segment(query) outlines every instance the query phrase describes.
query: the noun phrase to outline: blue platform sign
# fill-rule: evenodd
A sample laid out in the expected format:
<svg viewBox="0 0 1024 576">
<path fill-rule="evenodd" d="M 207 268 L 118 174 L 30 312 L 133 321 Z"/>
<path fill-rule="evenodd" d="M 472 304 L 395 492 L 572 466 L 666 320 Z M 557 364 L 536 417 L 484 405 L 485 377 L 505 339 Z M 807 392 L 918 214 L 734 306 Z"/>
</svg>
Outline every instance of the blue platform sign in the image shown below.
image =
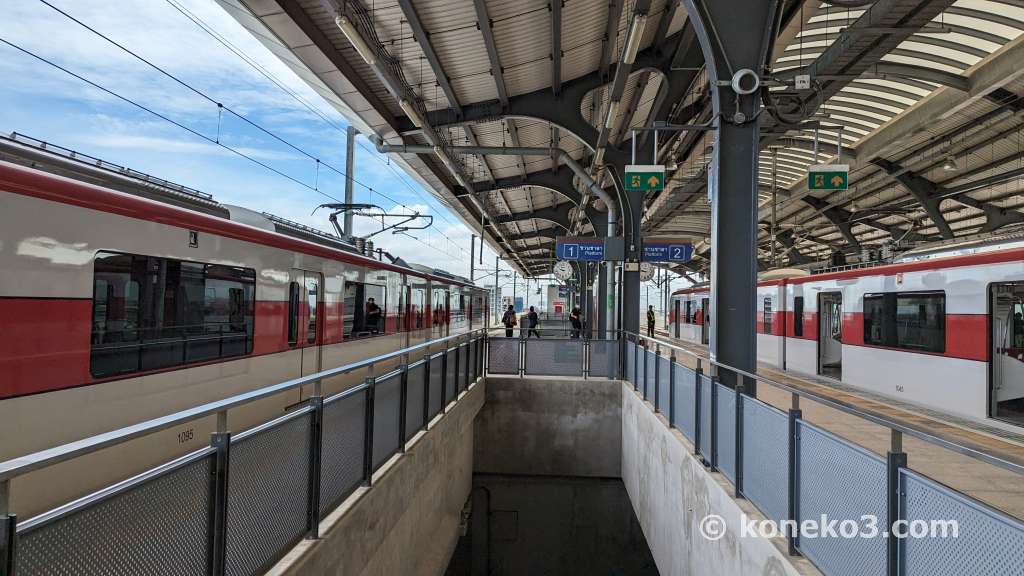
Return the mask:
<svg viewBox="0 0 1024 576">
<path fill-rule="evenodd" d="M 643 245 L 643 261 L 650 262 L 687 262 L 692 258 L 693 250 L 692 244 L 681 242 L 668 241 L 664 242 L 660 241 L 645 241 Z"/>
<path fill-rule="evenodd" d="M 588 238 L 566 238 L 556 238 L 556 249 L 557 258 L 561 260 L 584 261 L 602 261 L 604 258 L 604 243 L 602 239 Z"/>
<path fill-rule="evenodd" d="M 524 305 L 523 298 L 517 295 L 514 300 L 514 310 L 518 313 L 523 311 Z"/>
</svg>

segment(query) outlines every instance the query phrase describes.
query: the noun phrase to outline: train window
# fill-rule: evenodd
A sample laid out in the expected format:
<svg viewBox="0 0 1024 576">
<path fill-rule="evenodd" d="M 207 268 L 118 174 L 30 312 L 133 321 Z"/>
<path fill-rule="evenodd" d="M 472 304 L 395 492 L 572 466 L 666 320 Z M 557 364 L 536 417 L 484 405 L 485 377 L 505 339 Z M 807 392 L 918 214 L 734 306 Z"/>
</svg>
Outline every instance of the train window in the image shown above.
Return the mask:
<svg viewBox="0 0 1024 576">
<path fill-rule="evenodd" d="M 288 344 L 292 346 L 296 345 L 298 341 L 299 307 L 300 295 L 300 290 L 298 282 L 293 281 L 289 285 L 288 312 Z"/>
<path fill-rule="evenodd" d="M 426 303 L 425 289 L 412 289 L 410 315 L 410 321 L 411 329 L 420 329 L 424 328 L 424 318 Z"/>
<path fill-rule="evenodd" d="M 252 349 L 254 314 L 255 272 L 251 269 L 126 254 L 98 252 L 94 264 L 94 286 L 90 368 L 93 377 L 103 377 L 248 354 Z"/>
<path fill-rule="evenodd" d="M 773 323 L 772 298 L 764 298 L 763 303 L 763 334 L 773 334 Z"/>
<path fill-rule="evenodd" d="M 793 325 L 794 335 L 799 337 L 803 335 L 803 324 L 804 302 L 804 297 L 794 297 L 794 320 Z"/>
<path fill-rule="evenodd" d="M 305 279 L 305 283 L 307 294 L 308 322 L 307 343 L 315 343 L 317 340 L 317 325 L 318 303 L 319 290 L 318 287 L 319 282 L 318 278 L 307 275 Z"/>
<path fill-rule="evenodd" d="M 386 325 L 386 292 L 385 287 L 377 285 L 353 282 L 347 282 L 345 288 L 343 309 L 344 313 L 343 321 L 344 331 L 343 338 L 350 339 L 367 337 L 385 334 Z"/>
<path fill-rule="evenodd" d="M 945 352 L 945 295 L 941 292 L 929 293 L 899 293 L 869 294 L 864 296 L 864 340 L 867 344 L 919 351 L 934 352 Z"/>
<path fill-rule="evenodd" d="M 685 303 L 685 323 L 693 323 L 692 306 L 693 302 L 688 300 Z"/>
<path fill-rule="evenodd" d="M 433 296 L 432 326 L 439 327 L 448 324 L 449 320 L 448 298 L 444 289 L 433 289 Z"/>
</svg>

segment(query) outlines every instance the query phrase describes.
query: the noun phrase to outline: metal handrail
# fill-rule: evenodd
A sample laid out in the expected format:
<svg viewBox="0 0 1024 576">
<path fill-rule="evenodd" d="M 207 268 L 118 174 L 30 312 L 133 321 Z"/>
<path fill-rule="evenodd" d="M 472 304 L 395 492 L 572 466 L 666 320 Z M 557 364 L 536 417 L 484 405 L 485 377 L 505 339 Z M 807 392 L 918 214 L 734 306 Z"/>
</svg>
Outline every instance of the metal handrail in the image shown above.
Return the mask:
<svg viewBox="0 0 1024 576">
<path fill-rule="evenodd" d="M 681 351 L 691 356 L 707 361 L 712 365 L 743 377 L 762 382 L 815 402 L 921 440 L 1024 476 L 1024 464 L 1004 459 L 987 452 L 982 448 L 974 447 L 937 436 L 921 427 L 891 419 L 887 416 L 859 408 L 843 401 L 832 398 L 763 376 L 751 373 L 685 349 L 655 337 L 643 336 L 631 331 L 624 331 L 625 334 L 653 341 L 660 345 Z"/>
<path fill-rule="evenodd" d="M 107 432 L 9 460 L 0 463 L 0 482 L 43 468 L 85 455 L 207 416 L 225 414 L 228 410 L 327 378 L 342 375 L 449 341 L 461 339 L 472 339 L 475 335 L 486 336 L 486 328 L 478 328 L 465 333 L 440 338 L 402 349 L 261 388 Z M 370 385 L 364 382 L 331 397 L 334 398 L 346 397 L 365 390 Z"/>
</svg>

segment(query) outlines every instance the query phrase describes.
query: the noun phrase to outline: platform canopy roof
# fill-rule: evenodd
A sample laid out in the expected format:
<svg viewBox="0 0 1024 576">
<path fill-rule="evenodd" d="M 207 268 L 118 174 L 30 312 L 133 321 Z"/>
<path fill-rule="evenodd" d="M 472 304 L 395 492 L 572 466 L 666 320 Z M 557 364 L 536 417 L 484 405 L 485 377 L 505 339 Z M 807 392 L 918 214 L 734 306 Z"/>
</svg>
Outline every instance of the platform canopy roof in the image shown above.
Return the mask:
<svg viewBox="0 0 1024 576">
<path fill-rule="evenodd" d="M 525 274 L 538 275 L 551 270 L 555 236 L 604 234 L 604 209 L 562 158 L 535 150 L 528 155 L 463 153 L 462 147 L 560 148 L 614 195 L 616 182 L 611 174 L 629 158 L 631 129 L 656 123 L 714 123 L 701 52 L 681 3 L 661 0 L 217 0 L 365 134 L 379 136 L 385 144 L 421 145 L 418 152 L 390 155 Z M 1022 126 L 1024 0 L 877 0 L 852 9 L 815 1 L 783 1 L 783 19 L 771 60 L 771 77 L 784 83 L 805 72 L 815 78 L 811 91 L 778 85 L 765 90 L 759 175 L 762 230 L 760 237 L 762 266 L 813 265 L 840 251 L 854 261 L 885 245 L 901 247 L 1005 233 L 1021 226 Z M 660 134 L 657 161 L 669 167 L 669 187 L 644 202 L 644 233 L 692 238 L 706 257 L 710 223 L 706 175 L 715 132 L 684 131 Z M 848 192 L 807 192 L 805 176 L 809 164 L 836 162 L 841 142 L 842 162 L 852 165 Z M 707 261 L 700 258 L 686 267 L 698 271 Z M 773 189 L 776 199 L 774 228 L 771 223 Z"/>
</svg>

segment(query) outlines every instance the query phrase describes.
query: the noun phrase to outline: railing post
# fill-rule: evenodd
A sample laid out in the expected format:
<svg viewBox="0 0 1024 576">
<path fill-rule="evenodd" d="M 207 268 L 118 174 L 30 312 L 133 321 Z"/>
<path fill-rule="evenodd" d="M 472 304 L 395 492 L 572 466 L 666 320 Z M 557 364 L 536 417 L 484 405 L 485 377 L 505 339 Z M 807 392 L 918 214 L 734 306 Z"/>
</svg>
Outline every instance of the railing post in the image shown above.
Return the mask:
<svg viewBox="0 0 1024 576">
<path fill-rule="evenodd" d="M 580 341 L 581 346 L 582 366 L 582 377 L 585 381 L 588 377 L 590 360 L 589 357 L 589 344 L 587 340 L 581 338 Z"/>
<path fill-rule="evenodd" d="M 788 413 L 789 419 L 789 439 L 788 478 L 788 504 L 789 520 L 798 526 L 800 513 L 799 502 L 799 486 L 800 482 L 799 471 L 799 448 L 800 444 L 798 433 L 799 427 L 798 423 L 802 417 L 802 412 L 799 407 L 799 396 L 793 393 L 792 406 Z M 799 533 L 796 529 L 788 535 L 789 555 L 799 555 Z"/>
<path fill-rule="evenodd" d="M 223 576 L 226 572 L 227 517 L 228 507 L 230 447 L 230 432 L 213 432 L 211 436 L 211 447 L 215 449 L 214 457 L 211 467 L 210 481 L 209 540 L 208 574 L 212 576 Z"/>
<path fill-rule="evenodd" d="M 441 413 L 447 413 L 447 388 L 448 384 L 447 380 L 448 364 L 448 349 L 447 342 L 444 342 L 441 354 L 441 367 L 440 371 L 441 383 Z"/>
<path fill-rule="evenodd" d="M 655 365 L 654 376 L 654 399 L 655 413 L 661 412 L 660 407 L 660 387 L 659 383 L 660 373 L 660 344 L 656 343 L 655 348 L 654 367 Z"/>
<path fill-rule="evenodd" d="M 372 486 L 373 458 L 373 442 L 374 420 L 375 382 L 375 378 L 372 376 L 366 379 L 367 388 L 366 393 L 365 420 L 364 443 L 364 460 L 363 464 L 364 482 L 365 486 Z"/>
<path fill-rule="evenodd" d="M 406 449 L 407 436 L 406 421 L 408 406 L 408 387 L 409 383 L 408 374 L 409 359 L 408 354 L 404 354 L 402 370 L 400 377 L 400 405 L 398 426 L 399 424 L 400 452 L 404 453 Z"/>
<path fill-rule="evenodd" d="M 454 349 L 454 359 L 453 380 L 452 384 L 453 390 L 453 401 L 458 399 L 459 392 L 460 370 L 462 366 L 461 351 L 460 349 L 461 345 L 458 339 L 456 339 Z"/>
<path fill-rule="evenodd" d="M 902 439 L 902 432 L 895 430 L 891 430 L 891 447 L 887 455 L 887 522 L 888 526 L 887 535 L 887 575 L 896 576 L 900 573 L 901 558 L 903 551 L 903 545 L 902 538 L 896 535 L 895 523 L 900 520 L 904 520 L 904 511 L 901 482 L 901 469 L 907 467 L 907 454 L 903 452 Z"/>
<path fill-rule="evenodd" d="M 701 391 L 702 383 L 702 376 L 703 372 L 701 359 L 697 358 L 697 367 L 695 371 L 695 383 L 694 387 L 695 393 L 694 404 L 694 454 L 706 462 L 706 460 L 700 450 L 702 431 Z"/>
<path fill-rule="evenodd" d="M 710 469 L 714 471 L 718 470 L 718 416 L 717 411 L 719 386 L 717 384 L 718 379 L 717 376 L 713 376 L 710 383 L 710 448 L 711 455 Z"/>
<path fill-rule="evenodd" d="M 744 448 L 743 437 L 744 430 L 743 411 L 743 392 L 745 388 L 742 382 L 739 382 L 735 389 L 735 448 L 734 452 L 735 456 L 734 470 L 735 480 L 734 484 L 735 490 L 734 496 L 738 499 L 743 497 L 743 452 Z"/>
<path fill-rule="evenodd" d="M 308 483 L 308 494 L 307 539 L 319 539 L 320 482 L 322 459 L 322 433 L 323 411 L 323 396 L 314 396 L 309 399 L 311 407 L 309 468 Z"/>
<path fill-rule="evenodd" d="M 427 430 L 430 420 L 429 408 L 430 404 L 430 374 L 431 354 L 428 348 L 424 355 L 424 379 L 423 384 L 424 388 L 423 417 L 423 422 L 421 430 Z"/>
<path fill-rule="evenodd" d="M 17 539 L 17 518 L 15 514 L 11 514 L 9 509 L 10 499 L 10 480 L 0 480 L 0 576 L 14 576 L 16 567 Z"/>
<path fill-rule="evenodd" d="M 641 370 L 639 362 L 642 354 L 642 345 L 638 337 L 634 346 L 633 382 L 634 384 L 634 391 L 639 391 Z"/>
<path fill-rule="evenodd" d="M 669 364 L 669 415 L 668 417 L 670 428 L 676 428 L 675 419 L 674 420 L 676 399 L 675 384 L 675 376 L 676 372 L 674 368 L 675 364 L 675 351 L 670 349 Z"/>
<path fill-rule="evenodd" d="M 643 399 L 646 401 L 648 398 L 648 388 L 647 367 L 648 361 L 647 363 L 648 344 L 646 340 L 644 340 L 643 345 L 643 352 L 641 355 L 643 360 L 642 365 L 643 363 Z"/>
</svg>

